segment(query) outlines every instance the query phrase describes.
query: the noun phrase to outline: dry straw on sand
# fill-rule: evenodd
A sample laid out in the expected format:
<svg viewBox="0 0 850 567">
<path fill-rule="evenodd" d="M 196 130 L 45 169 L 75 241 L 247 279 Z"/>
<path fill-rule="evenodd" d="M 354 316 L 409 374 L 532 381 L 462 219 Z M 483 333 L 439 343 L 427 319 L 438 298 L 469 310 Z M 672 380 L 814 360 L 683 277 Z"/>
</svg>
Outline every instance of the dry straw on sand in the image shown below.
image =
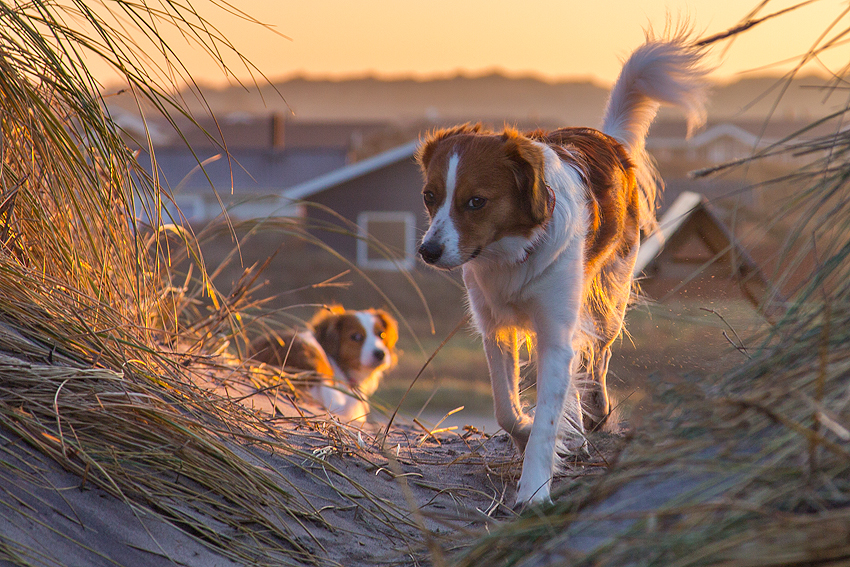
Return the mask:
<svg viewBox="0 0 850 567">
<path fill-rule="evenodd" d="M 77 59 L 81 52 L 97 52 L 126 74 L 134 93 L 163 110 L 168 99 L 145 70 L 148 62 L 138 58 L 145 48 L 124 35 L 109 12 L 77 3 L 64 7 L 37 2 L 0 7 L 0 67 L 0 113 L 2 117 L 2 203 L 0 266 L 0 345 L 6 354 L 0 356 L 0 422 L 7 461 L 4 480 L 23 491 L 14 497 L 24 508 L 4 507 L 5 526 L 46 526 L 33 517 L 35 492 L 40 468 L 25 459 L 43 453 L 79 477 L 79 488 L 99 488 L 126 503 L 137 514 L 152 514 L 232 561 L 251 565 L 313 563 L 322 546 L 306 526 L 328 527 L 319 509 L 281 471 L 271 468 L 245 447 L 257 446 L 286 460 L 292 471 L 312 479 L 330 466 L 309 449 L 334 426 L 304 420 L 304 434 L 283 434 L 238 404 L 197 388 L 191 374 L 216 372 L 207 364 L 226 336 L 239 327 L 237 309 L 248 285 L 225 297 L 212 287 L 192 239 L 158 214 L 169 194 L 140 168 L 104 109 L 94 82 Z M 148 42 L 162 46 L 154 29 L 176 25 L 213 54 L 231 47 L 217 31 L 189 8 L 168 1 L 157 7 L 119 1 L 110 7 L 146 30 Z M 0 540 L 0 558 L 15 564 L 61 564 L 66 549 L 39 542 L 24 543 L 5 531 Z M 354 488 L 344 498 L 367 510 L 394 532 L 412 524 L 396 506 L 373 499 L 367 490 Z M 162 233 L 176 231 L 180 247 L 189 251 L 197 277 L 173 280 L 171 246 Z M 354 438 L 338 433 L 331 447 L 341 453 Z M 62 536 L 80 548 L 87 548 L 87 539 Z M 153 226 L 145 231 L 134 218 L 151 218 Z M 73 28 L 64 26 L 72 18 L 83 23 Z M 88 518 L 77 518 L 84 531 Z"/>
</svg>

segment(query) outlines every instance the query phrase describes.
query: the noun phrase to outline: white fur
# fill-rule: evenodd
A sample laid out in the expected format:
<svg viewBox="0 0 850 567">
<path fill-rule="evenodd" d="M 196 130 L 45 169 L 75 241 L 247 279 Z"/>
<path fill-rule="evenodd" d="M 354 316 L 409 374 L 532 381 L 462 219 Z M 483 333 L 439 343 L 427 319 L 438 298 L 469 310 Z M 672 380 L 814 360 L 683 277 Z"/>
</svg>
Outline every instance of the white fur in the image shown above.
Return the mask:
<svg viewBox="0 0 850 567">
<path fill-rule="evenodd" d="M 446 197 L 434 216 L 428 230 L 423 238 L 423 241 L 435 240 L 440 242 L 445 249 L 435 266 L 443 268 L 452 268 L 461 264 L 467 259 L 462 257 L 459 245 L 460 237 L 456 226 L 451 216 L 457 179 L 458 165 L 461 157 L 454 153 L 449 159 L 446 177 Z"/>
<path fill-rule="evenodd" d="M 351 388 L 346 374 L 333 359 L 329 359 L 331 367 L 334 371 L 334 378 L 332 383 L 325 382 L 318 384 L 312 388 L 311 395 L 323 405 L 328 412 L 334 415 L 343 423 L 349 423 L 364 424 L 370 411 L 370 405 L 362 398 L 363 394 L 355 391 Z"/>
<path fill-rule="evenodd" d="M 364 330 L 364 340 L 360 355 L 360 365 L 372 367 L 377 362 L 374 355 L 375 351 L 380 351 L 384 353 L 382 360 L 386 360 L 389 354 L 388 351 L 374 331 L 376 319 L 373 314 L 365 312 L 356 312 L 355 314 Z"/>
<path fill-rule="evenodd" d="M 446 268 L 463 264 L 463 276 L 475 325 L 482 334 L 491 377 L 497 421 L 525 452 L 516 503 L 549 502 L 557 447 L 574 450 L 584 445 L 583 424 L 571 377 L 577 367 L 576 355 L 582 335 L 582 302 L 584 298 L 584 251 L 588 228 L 587 190 L 581 174 L 567 165 L 546 144 L 540 144 L 545 160 L 545 178 L 555 195 L 553 217 L 530 238 L 510 237 L 489 244 L 476 259 L 461 258 L 455 242 L 459 239 L 451 219 L 452 194 L 463 156 L 452 155 L 447 176 L 447 198 L 434 217 L 423 241 L 438 240 L 446 250 L 435 266 Z M 705 71 L 699 68 L 699 53 L 680 37 L 667 42 L 651 40 L 637 50 L 625 64 L 606 108 L 603 131 L 621 141 L 635 160 L 642 192 L 654 198 L 656 178 L 644 150 L 644 139 L 660 101 L 685 107 L 694 123 L 703 113 Z M 536 334 L 538 351 L 537 406 L 533 420 L 523 413 L 518 394 L 518 343 L 525 334 Z M 647 204 L 642 221 L 653 221 L 654 211 Z M 625 261 L 634 263 L 637 246 Z"/>
<path fill-rule="evenodd" d="M 361 369 L 347 369 L 345 374 L 357 383 L 360 394 L 367 397 L 372 395 L 377 388 L 382 375 L 392 364 L 392 354 L 387 346 L 381 338 L 375 334 L 374 329 L 377 322 L 376 315 L 366 312 L 356 312 L 357 317 L 365 331 L 365 337 L 360 355 Z M 376 350 L 382 352 L 383 356 L 380 360 L 375 357 Z"/>
<path fill-rule="evenodd" d="M 300 331 L 297 336 L 301 341 L 314 347 L 334 371 L 334 377 L 313 386 L 310 391 L 311 396 L 322 404 L 324 408 L 344 422 L 364 422 L 369 412 L 369 405 L 356 397 L 348 384 L 348 378 L 332 358 L 328 357 L 324 350 L 310 331 Z"/>
<path fill-rule="evenodd" d="M 686 46 L 686 36 L 681 34 L 669 41 L 650 38 L 644 45 L 637 49 L 625 63 L 609 96 L 602 124 L 601 130 L 621 142 L 633 157 L 636 167 L 636 175 L 639 187 L 643 194 L 641 215 L 644 231 L 650 231 L 655 228 L 654 208 L 656 199 L 656 191 L 661 182 L 651 160 L 645 150 L 645 138 L 661 104 L 664 103 L 680 107 L 686 114 L 688 136 L 706 121 L 705 105 L 708 92 L 707 71 L 702 61 L 702 50 Z"/>
</svg>

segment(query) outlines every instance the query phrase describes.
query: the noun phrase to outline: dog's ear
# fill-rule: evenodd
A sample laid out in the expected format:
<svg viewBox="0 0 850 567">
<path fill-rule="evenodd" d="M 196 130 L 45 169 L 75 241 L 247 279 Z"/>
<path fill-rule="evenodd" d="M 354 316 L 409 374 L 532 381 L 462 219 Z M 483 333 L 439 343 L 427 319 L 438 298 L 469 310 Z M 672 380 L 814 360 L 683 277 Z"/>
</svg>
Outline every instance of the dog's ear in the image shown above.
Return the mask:
<svg viewBox="0 0 850 567">
<path fill-rule="evenodd" d="M 340 329 L 341 318 L 339 314 L 332 312 L 324 312 L 316 315 L 311 323 L 314 336 L 319 344 L 328 356 L 334 359 L 339 358 L 341 344 Z"/>
<path fill-rule="evenodd" d="M 524 211 L 528 214 L 533 225 L 541 225 L 547 220 L 549 212 L 549 192 L 547 188 L 544 173 L 545 162 L 543 151 L 528 138 L 513 130 L 509 129 L 504 132 L 502 136 L 505 151 L 514 174 L 519 193 L 520 201 Z"/>
<path fill-rule="evenodd" d="M 294 333 L 291 339 L 291 346 L 286 352 L 286 362 L 285 367 L 298 370 L 309 370 L 321 375 L 332 377 L 334 373 L 327 358 L 327 354 L 323 352 L 323 348 L 309 337 L 303 337 L 307 332 Z M 283 361 L 281 361 L 281 366 L 283 366 Z"/>
<path fill-rule="evenodd" d="M 441 129 L 435 130 L 429 133 L 422 142 L 416 154 L 416 159 L 422 169 L 423 172 L 427 170 L 436 149 L 441 142 L 452 137 L 463 134 L 473 134 L 482 131 L 482 125 L 480 124 L 465 124 L 446 129 Z"/>
<path fill-rule="evenodd" d="M 335 303 L 325 307 L 322 312 L 324 312 L 325 309 L 331 313 L 329 314 L 337 315 L 341 315 L 345 313 L 345 308 L 340 304 Z"/>
<path fill-rule="evenodd" d="M 440 140 L 434 134 L 425 139 L 418 149 L 416 155 L 416 159 L 420 166 L 423 172 L 427 170 L 433 156 L 436 147 Z"/>
<path fill-rule="evenodd" d="M 395 318 L 393 317 L 387 312 L 381 309 L 373 310 L 374 315 L 380 319 L 385 329 L 383 341 L 386 346 L 390 349 L 394 348 L 398 340 L 398 324 Z"/>
</svg>

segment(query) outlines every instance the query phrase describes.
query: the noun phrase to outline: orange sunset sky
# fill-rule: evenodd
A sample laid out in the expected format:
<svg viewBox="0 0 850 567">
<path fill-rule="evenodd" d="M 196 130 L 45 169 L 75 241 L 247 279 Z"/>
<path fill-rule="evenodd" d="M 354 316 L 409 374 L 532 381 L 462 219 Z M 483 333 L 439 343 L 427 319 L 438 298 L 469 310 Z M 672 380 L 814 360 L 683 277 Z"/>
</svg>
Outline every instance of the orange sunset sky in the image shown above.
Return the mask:
<svg viewBox="0 0 850 567">
<path fill-rule="evenodd" d="M 759 0 L 520 0 L 231 0 L 231 4 L 292 39 L 288 39 L 203 2 L 194 4 L 261 71 L 272 80 L 299 74 L 321 77 L 346 77 L 373 74 L 385 77 L 416 77 L 443 76 L 460 72 L 476 74 L 498 70 L 510 74 L 529 74 L 552 80 L 574 78 L 613 82 L 621 61 L 642 40 L 644 27 L 663 28 L 666 17 L 687 17 L 700 35 L 716 34 L 735 25 L 759 4 Z M 762 25 L 738 38 L 725 53 L 716 50 L 717 78 L 726 79 L 757 69 L 777 74 L 790 68 L 791 64 L 765 66 L 788 60 L 797 61 L 848 7 L 848 0 L 819 0 Z M 220 85 L 228 81 L 218 65 L 176 37 L 171 42 L 183 62 L 200 83 Z M 812 71 L 839 70 L 849 60 L 846 44 L 805 67 Z M 766 15 L 799 2 L 779 0 L 766 3 L 758 15 Z M 241 80 L 250 77 L 247 69 L 231 56 L 232 73 Z M 115 82 L 113 73 L 95 64 L 94 70 L 103 83 Z M 826 37 L 831 38 L 850 24 L 850 17 L 842 18 Z"/>
</svg>

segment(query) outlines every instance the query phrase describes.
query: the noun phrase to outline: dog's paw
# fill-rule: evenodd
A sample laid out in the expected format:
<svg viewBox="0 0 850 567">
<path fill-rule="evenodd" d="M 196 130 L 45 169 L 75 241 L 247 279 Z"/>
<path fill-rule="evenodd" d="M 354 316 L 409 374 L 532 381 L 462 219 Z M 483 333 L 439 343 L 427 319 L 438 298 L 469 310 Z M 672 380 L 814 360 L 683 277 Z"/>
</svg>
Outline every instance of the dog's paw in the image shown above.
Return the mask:
<svg viewBox="0 0 850 567">
<path fill-rule="evenodd" d="M 548 483 L 543 484 L 542 486 L 532 487 L 528 489 L 523 488 L 526 486 L 532 486 L 528 483 L 523 483 L 521 480 L 517 491 L 516 502 L 512 509 L 517 513 L 521 513 L 527 508 L 531 506 L 547 506 L 552 504 Z"/>
<path fill-rule="evenodd" d="M 586 452 L 588 445 L 587 440 L 584 435 L 579 434 L 574 436 L 567 436 L 564 440 L 563 447 L 567 452 L 572 453 Z"/>
<path fill-rule="evenodd" d="M 601 430 L 608 418 L 611 410 L 609 398 L 606 390 L 595 382 L 581 394 L 582 420 L 585 431 L 592 432 Z"/>
</svg>

